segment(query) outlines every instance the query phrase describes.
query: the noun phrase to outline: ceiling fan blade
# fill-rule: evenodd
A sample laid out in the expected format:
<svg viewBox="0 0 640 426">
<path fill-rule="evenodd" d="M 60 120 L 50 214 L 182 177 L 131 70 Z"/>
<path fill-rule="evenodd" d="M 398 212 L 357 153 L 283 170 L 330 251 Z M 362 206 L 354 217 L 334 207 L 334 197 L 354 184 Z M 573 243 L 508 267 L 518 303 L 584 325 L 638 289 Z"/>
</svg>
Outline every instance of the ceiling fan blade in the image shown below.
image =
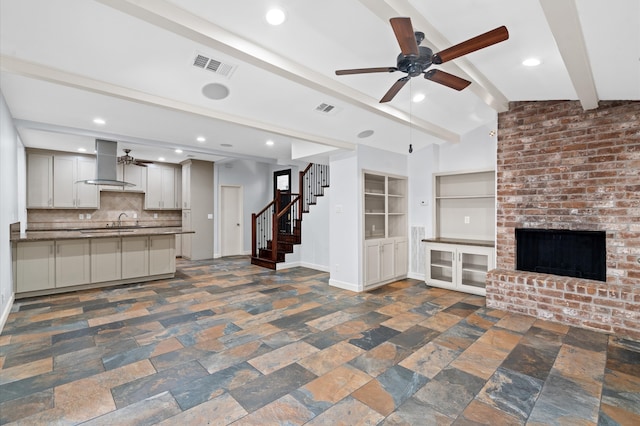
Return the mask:
<svg viewBox="0 0 640 426">
<path fill-rule="evenodd" d="M 360 74 L 365 73 L 377 73 L 386 72 L 390 73 L 399 70 L 395 67 L 379 67 L 377 68 L 366 68 L 356 69 L 336 70 L 334 74 L 339 75 Z"/>
<path fill-rule="evenodd" d="M 393 85 L 387 92 L 380 101 L 380 103 L 383 103 L 391 101 L 395 96 L 409 80 L 411 78 L 409 77 L 403 77 L 396 81 Z"/>
<path fill-rule="evenodd" d="M 471 84 L 471 82 L 461 78 L 449 73 L 439 70 L 430 70 L 424 73 L 424 78 L 446 86 L 459 91 L 462 90 Z"/>
<path fill-rule="evenodd" d="M 412 56 L 419 57 L 419 51 L 418 46 L 410 18 L 406 17 L 398 17 L 396 18 L 391 18 L 390 22 L 400 47 L 401 51 L 404 56 Z"/>
<path fill-rule="evenodd" d="M 506 40 L 509 38 L 508 30 L 504 25 L 495 29 L 475 37 L 444 50 L 433 55 L 432 59 L 432 63 L 437 64 L 441 64 L 467 54 Z"/>
</svg>

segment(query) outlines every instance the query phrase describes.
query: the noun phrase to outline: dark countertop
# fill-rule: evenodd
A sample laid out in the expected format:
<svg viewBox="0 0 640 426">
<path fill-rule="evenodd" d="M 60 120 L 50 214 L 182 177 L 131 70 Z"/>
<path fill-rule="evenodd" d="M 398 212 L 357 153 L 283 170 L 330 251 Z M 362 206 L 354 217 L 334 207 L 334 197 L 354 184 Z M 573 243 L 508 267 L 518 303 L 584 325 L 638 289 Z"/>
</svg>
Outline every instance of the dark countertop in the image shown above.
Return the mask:
<svg viewBox="0 0 640 426">
<path fill-rule="evenodd" d="M 427 239 L 423 239 L 422 242 L 435 243 L 451 244 L 462 245 L 474 246 L 485 247 L 495 247 L 495 242 L 488 240 L 473 240 L 463 239 L 441 238 L 431 238 Z"/>
<path fill-rule="evenodd" d="M 76 239 L 86 239 L 116 237 L 166 235 L 196 233 L 192 230 L 184 230 L 180 227 L 123 227 L 121 228 L 101 228 L 83 229 L 61 230 L 49 230 L 45 231 L 41 230 L 28 231 L 24 233 L 12 233 L 9 240 L 13 242 L 32 241 L 59 240 Z"/>
</svg>

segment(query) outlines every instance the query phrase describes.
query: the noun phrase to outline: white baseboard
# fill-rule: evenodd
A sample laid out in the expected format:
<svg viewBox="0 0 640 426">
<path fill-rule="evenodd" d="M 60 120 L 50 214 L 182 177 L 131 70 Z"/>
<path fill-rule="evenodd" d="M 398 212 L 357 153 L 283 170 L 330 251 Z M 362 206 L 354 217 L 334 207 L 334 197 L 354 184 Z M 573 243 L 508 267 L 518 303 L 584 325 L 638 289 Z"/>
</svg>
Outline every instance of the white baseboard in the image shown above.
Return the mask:
<svg viewBox="0 0 640 426">
<path fill-rule="evenodd" d="M 283 270 L 295 267 L 303 267 L 320 271 L 325 272 L 329 272 L 329 267 L 324 265 L 319 265 L 301 261 L 296 261 L 292 262 L 276 263 L 276 270 Z"/>
<path fill-rule="evenodd" d="M 407 278 L 416 279 L 416 280 L 425 281 L 425 275 L 423 274 L 421 274 L 409 272 L 407 275 Z"/>
<path fill-rule="evenodd" d="M 14 302 L 15 300 L 15 295 L 16 294 L 12 293 L 0 317 L 0 333 L 1 333 L 7 320 Z"/>
<path fill-rule="evenodd" d="M 343 282 L 333 279 L 329 279 L 329 285 L 335 287 L 354 292 L 361 292 L 357 284 L 347 283 L 348 282 Z"/>
</svg>

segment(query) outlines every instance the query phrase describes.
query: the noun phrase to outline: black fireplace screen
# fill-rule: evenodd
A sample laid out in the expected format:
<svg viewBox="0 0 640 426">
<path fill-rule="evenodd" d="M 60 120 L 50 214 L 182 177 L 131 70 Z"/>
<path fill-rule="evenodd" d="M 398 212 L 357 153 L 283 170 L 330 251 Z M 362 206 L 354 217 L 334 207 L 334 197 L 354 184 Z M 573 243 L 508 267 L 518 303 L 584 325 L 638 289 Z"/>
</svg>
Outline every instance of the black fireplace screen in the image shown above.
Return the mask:
<svg viewBox="0 0 640 426">
<path fill-rule="evenodd" d="M 603 281 L 606 281 L 606 233 L 602 231 L 579 231 L 540 229 L 516 229 L 516 270 L 544 273 Z"/>
</svg>

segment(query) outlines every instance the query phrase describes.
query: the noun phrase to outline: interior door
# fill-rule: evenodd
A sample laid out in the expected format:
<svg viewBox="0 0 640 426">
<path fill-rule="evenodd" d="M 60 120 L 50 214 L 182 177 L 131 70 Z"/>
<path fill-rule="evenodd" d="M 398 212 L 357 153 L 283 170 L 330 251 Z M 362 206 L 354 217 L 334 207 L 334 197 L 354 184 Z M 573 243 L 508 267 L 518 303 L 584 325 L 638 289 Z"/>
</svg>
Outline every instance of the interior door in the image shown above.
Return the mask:
<svg viewBox="0 0 640 426">
<path fill-rule="evenodd" d="M 242 197 L 242 187 L 238 186 L 221 186 L 220 190 L 221 220 L 221 256 L 239 255 L 243 254 L 243 227 L 242 214 L 243 210 Z"/>
<path fill-rule="evenodd" d="M 291 200 L 291 168 L 286 170 L 275 171 L 274 174 L 273 185 L 274 199 L 276 198 L 278 189 L 280 193 L 279 205 L 281 209 L 288 205 Z M 281 233 L 292 233 L 291 226 L 291 214 L 287 213 L 279 220 L 279 229 Z"/>
</svg>

